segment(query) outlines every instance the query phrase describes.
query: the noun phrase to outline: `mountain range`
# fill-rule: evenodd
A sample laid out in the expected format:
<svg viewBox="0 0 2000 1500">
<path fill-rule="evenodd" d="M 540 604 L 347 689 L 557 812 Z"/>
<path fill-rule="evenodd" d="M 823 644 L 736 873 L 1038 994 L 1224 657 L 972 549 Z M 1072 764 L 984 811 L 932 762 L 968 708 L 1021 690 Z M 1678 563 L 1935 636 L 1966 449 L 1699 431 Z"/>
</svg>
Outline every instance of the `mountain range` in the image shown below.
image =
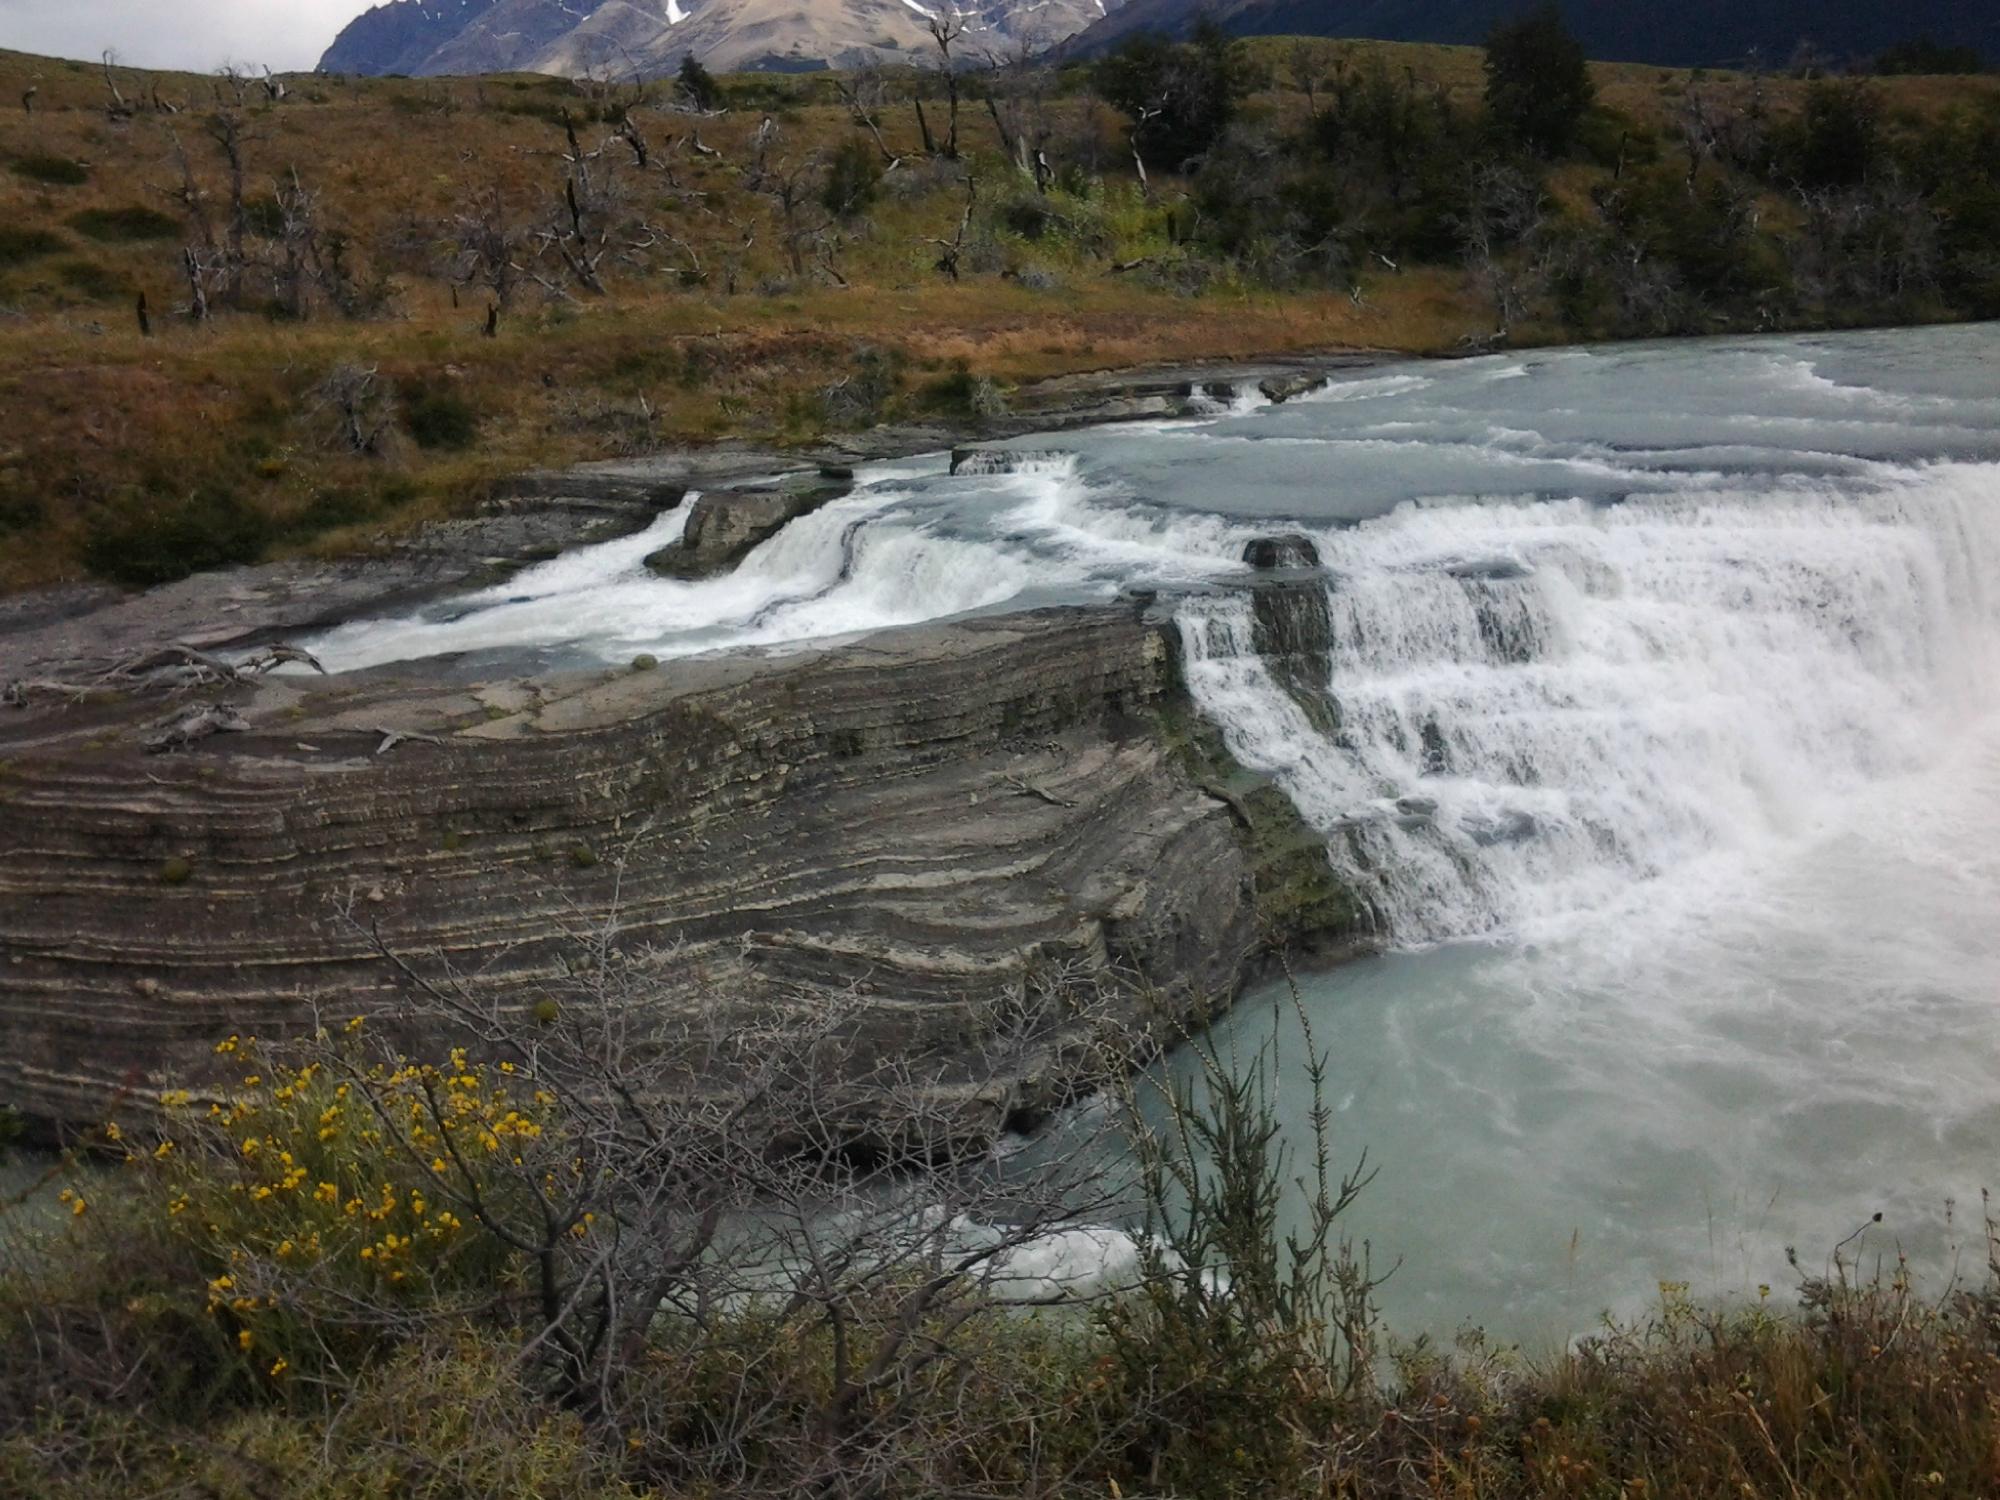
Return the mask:
<svg viewBox="0 0 2000 1500">
<path fill-rule="evenodd" d="M 568 75 L 633 71 L 652 76 L 673 71 L 690 53 L 713 71 L 801 71 L 889 62 L 930 62 L 937 53 L 928 28 L 934 15 L 952 16 L 965 30 L 955 52 L 973 62 L 1051 47 L 1102 18 L 1121 0 L 977 0 L 950 8 L 941 0 L 391 0 L 361 15 L 344 29 L 320 63 L 323 71 L 364 74 L 463 75 L 507 71 L 535 71 Z"/>
<path fill-rule="evenodd" d="M 1143 30 L 1183 36 L 1203 14 L 1237 35 L 1309 35 L 1473 45 L 1529 0 L 972 0 L 955 8 L 946 0 L 391 0 L 363 14 L 343 30 L 320 64 L 325 71 L 367 74 L 460 75 L 519 70 L 575 75 L 598 71 L 669 73 L 690 53 L 712 70 L 805 70 L 935 58 L 929 25 L 934 15 L 953 16 L 966 30 L 956 52 L 973 63 L 1063 43 L 1071 55 L 1102 51 Z M 1919 35 L 2000 58 L 2000 0 L 1687 0 L 1649 6 L 1628 0 L 1568 0 L 1564 10 L 1590 57 L 1670 66 L 1737 65 L 1754 57 L 1782 66 L 1804 41 L 1835 61 L 1867 55 Z"/>
<path fill-rule="evenodd" d="M 2000 57 L 2000 0 L 1688 0 L 1650 4 L 1629 0 L 1564 0 L 1564 16 L 1592 59 L 1682 67 L 1739 65 L 1758 57 L 1767 65 L 1783 66 L 1804 42 L 1835 61 L 1871 56 L 1893 44 L 1924 36 L 1943 44 L 1976 48 L 1990 62 Z M 1184 36 L 1204 13 L 1235 35 L 1308 35 L 1451 44 L 1478 44 L 1495 25 L 1528 10 L 1532 0 L 1131 0 L 1075 38 L 1066 51 L 1086 53 L 1105 50 L 1142 30 Z"/>
</svg>

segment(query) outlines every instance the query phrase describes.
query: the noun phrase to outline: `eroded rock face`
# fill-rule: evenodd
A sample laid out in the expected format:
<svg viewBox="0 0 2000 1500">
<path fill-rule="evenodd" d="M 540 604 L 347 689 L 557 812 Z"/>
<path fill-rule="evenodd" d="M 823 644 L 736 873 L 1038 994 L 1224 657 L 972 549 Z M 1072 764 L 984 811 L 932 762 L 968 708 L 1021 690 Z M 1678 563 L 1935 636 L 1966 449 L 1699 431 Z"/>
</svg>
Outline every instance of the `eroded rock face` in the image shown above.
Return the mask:
<svg viewBox="0 0 2000 1500">
<path fill-rule="evenodd" d="M 647 566 L 661 575 L 682 579 L 706 578 L 732 569 L 742 558 L 789 523 L 850 492 L 850 479 L 828 479 L 757 490 L 726 489 L 703 493 L 690 503 L 692 507 L 682 537 L 646 558 Z"/>
<path fill-rule="evenodd" d="M 763 995 L 865 987 L 881 1046 L 936 1059 L 939 1088 L 997 1006 L 1040 964 L 1140 975 L 1189 1014 L 1231 993 L 1258 947 L 1258 858 L 1229 807 L 1168 749 L 1158 725 L 1179 700 L 1170 633 L 1135 608 L 1102 606 L 931 626 L 878 635 L 855 647 L 780 662 L 729 657 L 465 687 L 382 671 L 331 678 L 270 677 L 234 700 L 250 728 L 174 755 L 142 757 L 134 733 L 159 707 L 108 701 L 0 716 L 0 1099 L 41 1120 L 98 1120 L 122 1092 L 206 1077 L 220 1036 L 294 1034 L 325 1012 L 394 1017 L 403 993 L 369 932 L 414 962 L 471 974 L 504 1005 L 522 1006 L 576 954 L 575 933 L 615 917 L 621 943 L 683 945 L 665 981 L 693 1012 L 757 1005 Z M 1025 1059 L 1003 1089 L 967 1102 L 988 1128 L 1062 1086 L 1049 1060 Z"/>
</svg>

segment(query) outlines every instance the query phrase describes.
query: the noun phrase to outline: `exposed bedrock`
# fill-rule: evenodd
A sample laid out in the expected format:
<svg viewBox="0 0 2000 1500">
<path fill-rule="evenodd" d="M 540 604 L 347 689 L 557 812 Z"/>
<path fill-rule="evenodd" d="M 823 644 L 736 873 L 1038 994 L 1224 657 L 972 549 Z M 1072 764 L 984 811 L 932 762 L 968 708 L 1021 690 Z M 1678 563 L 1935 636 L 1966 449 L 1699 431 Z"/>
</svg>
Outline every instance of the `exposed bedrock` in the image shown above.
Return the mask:
<svg viewBox="0 0 2000 1500">
<path fill-rule="evenodd" d="M 864 1028 L 928 1068 L 939 1089 L 961 1088 L 975 1130 L 1061 1095 L 1060 1062 L 1026 1056 L 996 1089 L 953 1074 L 1000 1003 L 1053 963 L 1118 981 L 1133 1018 L 1164 1025 L 1227 999 L 1272 945 L 1366 946 L 1365 923 L 1281 795 L 1228 765 L 1181 695 L 1174 631 L 1130 603 L 916 627 L 797 658 L 700 658 L 645 672 L 568 674 L 471 686 L 436 681 L 419 666 L 329 678 L 278 676 L 224 695 L 250 726 L 168 755 L 142 755 L 137 741 L 162 704 L 111 698 L 0 713 L 0 1101 L 44 1122 L 97 1120 L 120 1093 L 205 1077 L 219 1036 L 295 1034 L 315 1014 L 394 1013 L 401 991 L 365 929 L 418 964 L 445 965 L 519 1006 L 577 955 L 577 934 L 615 915 L 622 943 L 685 945 L 663 972 L 692 1009 L 861 990 Z"/>
<path fill-rule="evenodd" d="M 1252 567 L 1261 570 L 1276 570 L 1318 568 L 1322 565 L 1317 546 L 1310 537 L 1297 533 L 1287 533 L 1269 537 L 1254 538 L 1244 546 L 1243 560 Z"/>
<path fill-rule="evenodd" d="M 759 489 L 727 489 L 704 492 L 692 501 L 683 536 L 646 558 L 647 567 L 665 576 L 684 579 L 710 577 L 733 569 L 742 558 L 789 523 L 848 493 L 852 487 L 851 472 L 847 479 L 801 478 Z"/>
</svg>

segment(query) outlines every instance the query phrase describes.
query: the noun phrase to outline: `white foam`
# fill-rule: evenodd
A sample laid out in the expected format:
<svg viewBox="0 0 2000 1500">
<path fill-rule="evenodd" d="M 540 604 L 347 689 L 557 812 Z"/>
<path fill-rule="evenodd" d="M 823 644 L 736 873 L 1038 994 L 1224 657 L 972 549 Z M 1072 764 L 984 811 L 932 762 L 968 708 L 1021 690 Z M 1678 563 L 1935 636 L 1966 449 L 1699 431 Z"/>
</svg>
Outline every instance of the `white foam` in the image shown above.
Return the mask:
<svg viewBox="0 0 2000 1500">
<path fill-rule="evenodd" d="M 1931 763 L 1954 734 L 1997 704 L 2000 620 L 1990 579 L 2000 567 L 2000 466 L 1951 464 L 1911 470 L 1868 490 L 1805 483 L 1632 499 L 1624 504 L 1485 502 L 1404 507 L 1379 521 L 1318 537 L 1323 558 L 1339 577 L 1326 593 L 1332 634 L 1327 692 L 1340 710 L 1338 735 L 1321 733 L 1254 649 L 1252 607 L 1243 595 L 1201 597 L 1182 612 L 1192 691 L 1243 760 L 1275 776 L 1371 889 L 1395 935 L 1411 943 L 1506 932 L 1533 939 L 1659 875 L 1811 833 L 1842 802 Z M 1526 576 L 1495 576 L 1501 562 Z"/>
</svg>

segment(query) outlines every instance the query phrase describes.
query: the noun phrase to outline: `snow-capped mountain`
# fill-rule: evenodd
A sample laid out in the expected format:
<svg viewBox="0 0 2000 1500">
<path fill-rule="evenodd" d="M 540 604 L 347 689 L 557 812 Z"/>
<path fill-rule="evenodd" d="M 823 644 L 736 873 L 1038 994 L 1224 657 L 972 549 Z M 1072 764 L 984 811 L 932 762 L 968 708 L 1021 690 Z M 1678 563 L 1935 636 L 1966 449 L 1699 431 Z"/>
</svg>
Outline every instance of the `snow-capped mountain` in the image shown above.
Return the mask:
<svg viewBox="0 0 2000 1500">
<path fill-rule="evenodd" d="M 930 61 L 936 53 L 928 28 L 933 15 L 957 15 L 966 31 L 956 50 L 970 60 L 1011 56 L 1025 45 L 1036 50 L 1053 45 L 1100 19 L 1122 0 L 972 0 L 950 7 L 947 0 L 392 0 L 365 13 L 345 28 L 321 61 L 325 71 L 371 74 L 458 75 L 520 70 L 574 75 L 629 67 L 650 75 L 672 72 L 689 53 L 716 71 L 763 69 L 794 71 L 898 61 Z"/>
</svg>

